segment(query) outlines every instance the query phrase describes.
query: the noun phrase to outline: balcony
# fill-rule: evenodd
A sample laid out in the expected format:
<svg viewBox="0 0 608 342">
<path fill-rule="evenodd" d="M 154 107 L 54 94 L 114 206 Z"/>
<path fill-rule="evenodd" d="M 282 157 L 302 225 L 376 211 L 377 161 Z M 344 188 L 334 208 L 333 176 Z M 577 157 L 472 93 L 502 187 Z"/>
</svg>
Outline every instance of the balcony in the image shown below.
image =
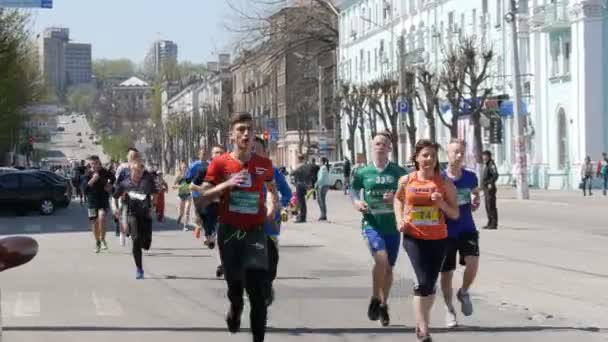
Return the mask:
<svg viewBox="0 0 608 342">
<path fill-rule="evenodd" d="M 537 31 L 546 32 L 566 29 L 570 27 L 571 23 L 571 16 L 569 12 L 568 4 L 563 2 L 557 2 L 535 7 L 533 10 L 533 15 L 531 16 L 530 23 L 533 29 Z"/>
</svg>

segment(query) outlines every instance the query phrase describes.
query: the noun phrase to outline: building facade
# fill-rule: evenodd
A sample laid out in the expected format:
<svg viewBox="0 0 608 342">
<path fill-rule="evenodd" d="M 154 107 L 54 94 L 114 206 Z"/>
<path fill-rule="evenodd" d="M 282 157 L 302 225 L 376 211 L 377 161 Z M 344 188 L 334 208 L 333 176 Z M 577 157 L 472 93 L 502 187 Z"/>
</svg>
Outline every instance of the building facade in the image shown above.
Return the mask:
<svg viewBox="0 0 608 342">
<path fill-rule="evenodd" d="M 66 85 L 66 72 L 65 47 L 69 40 L 69 29 L 65 28 L 57 28 L 51 27 L 45 29 L 39 39 L 39 54 L 40 70 L 47 88 L 53 93 L 59 96 L 65 93 Z"/>
<path fill-rule="evenodd" d="M 65 57 L 66 79 L 66 86 L 70 86 L 82 84 L 89 84 L 92 80 L 92 49 L 91 44 L 71 43 L 65 44 Z"/>
<path fill-rule="evenodd" d="M 265 134 L 269 137 L 271 157 L 276 164 L 291 167 L 296 167 L 298 154 L 303 153 L 315 159 L 322 155 L 332 160 L 336 158 L 336 146 L 334 132 L 333 108 L 329 99 L 333 98 L 335 74 L 335 52 L 327 50 L 325 46 L 312 42 L 295 47 L 287 47 L 292 38 L 277 34 L 280 38 L 275 39 L 273 34 L 268 40 L 252 49 L 243 51 L 232 67 L 234 104 L 236 112 L 248 112 L 253 115 L 259 129 L 258 134 Z M 304 5 L 283 8 L 269 18 L 271 29 L 294 23 L 309 14 L 310 8 Z"/>
<path fill-rule="evenodd" d="M 595 161 L 608 146 L 608 103 L 605 96 L 608 72 L 605 60 L 608 56 L 606 0 L 517 0 L 517 24 L 520 72 L 523 92 L 522 106 L 530 185 L 543 188 L 562 189 L 578 185 L 581 164 L 587 154 Z M 442 67 L 445 47 L 458 42 L 460 37 L 473 36 L 480 47 L 492 48 L 495 56 L 489 66 L 490 77 L 485 85 L 492 88 L 494 95 L 505 99 L 499 110 L 503 128 L 502 144 L 489 144 L 489 123 L 483 122 L 484 149 L 493 151 L 502 175 L 499 181 L 511 183 L 515 154 L 515 128 L 513 124 L 512 37 L 510 25 L 505 19 L 510 10 L 510 0 L 345 0 L 340 3 L 340 31 L 339 66 L 341 79 L 356 84 L 363 85 L 385 76 L 395 75 L 399 63 L 398 40 L 403 35 L 405 42 L 405 52 L 416 56 L 416 63 L 424 64 L 436 72 Z M 423 114 L 417 111 L 418 138 L 428 137 L 428 128 Z M 459 135 L 472 142 L 472 128 L 466 118 L 459 123 Z M 446 144 L 449 133 L 438 123 L 438 143 Z M 405 143 L 400 148 L 400 162 L 408 159 L 409 146 Z M 468 164 L 474 164 L 472 143 L 468 147 Z M 358 152 L 363 141 L 355 136 Z"/>
<path fill-rule="evenodd" d="M 161 71 L 162 67 L 171 63 L 176 64 L 178 59 L 178 47 L 176 43 L 168 40 L 158 40 L 153 43 L 145 57 L 144 64 L 144 68 L 149 75 L 158 75 Z"/>
</svg>

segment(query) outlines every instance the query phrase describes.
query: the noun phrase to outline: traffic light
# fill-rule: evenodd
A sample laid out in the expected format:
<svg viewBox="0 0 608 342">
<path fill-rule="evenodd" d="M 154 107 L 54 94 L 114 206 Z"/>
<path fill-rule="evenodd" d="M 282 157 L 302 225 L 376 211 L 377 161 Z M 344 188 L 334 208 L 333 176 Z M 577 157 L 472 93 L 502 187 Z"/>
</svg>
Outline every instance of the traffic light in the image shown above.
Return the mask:
<svg viewBox="0 0 608 342">
<path fill-rule="evenodd" d="M 502 142 L 502 134 L 503 136 L 502 127 L 502 121 L 500 117 L 496 116 L 492 116 L 490 119 L 490 144 L 501 144 Z"/>
</svg>

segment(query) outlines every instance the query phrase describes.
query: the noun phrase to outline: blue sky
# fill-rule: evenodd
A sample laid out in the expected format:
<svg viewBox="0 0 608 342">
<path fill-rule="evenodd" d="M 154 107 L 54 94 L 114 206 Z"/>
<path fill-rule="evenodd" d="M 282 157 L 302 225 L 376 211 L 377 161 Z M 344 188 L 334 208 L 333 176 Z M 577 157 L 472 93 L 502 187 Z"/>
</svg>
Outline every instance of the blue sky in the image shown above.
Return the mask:
<svg viewBox="0 0 608 342">
<path fill-rule="evenodd" d="M 72 40 L 76 42 L 89 43 L 93 45 L 93 58 L 128 58 L 138 63 L 142 61 L 152 41 L 159 38 L 175 41 L 178 45 L 180 61 L 188 60 L 199 63 L 214 59 L 214 52 L 228 52 L 232 35 L 225 27 L 226 23 L 234 23 L 235 17 L 225 0 L 54 0 L 54 8 L 50 10 L 37 9 L 33 11 L 35 33 L 40 33 L 45 27 L 52 26 L 69 27 Z"/>
</svg>

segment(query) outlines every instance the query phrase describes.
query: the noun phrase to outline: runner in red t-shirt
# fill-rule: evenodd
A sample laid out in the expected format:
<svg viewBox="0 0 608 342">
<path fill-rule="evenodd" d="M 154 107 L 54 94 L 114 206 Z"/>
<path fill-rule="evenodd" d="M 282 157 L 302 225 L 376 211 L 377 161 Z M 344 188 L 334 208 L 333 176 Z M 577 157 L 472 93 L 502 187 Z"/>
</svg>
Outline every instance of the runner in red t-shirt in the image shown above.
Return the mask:
<svg viewBox="0 0 608 342">
<path fill-rule="evenodd" d="M 253 120 L 250 114 L 236 114 L 231 121 L 230 130 L 235 150 L 215 158 L 209 166 L 201 192 L 202 201 L 208 202 L 220 196 L 218 243 L 222 263 L 228 288 L 228 295 L 231 305 L 226 320 L 230 332 L 235 333 L 239 331 L 243 304 L 243 291 L 246 286 L 251 308 L 251 328 L 254 342 L 264 341 L 267 314 L 266 299 L 266 284 L 268 265 L 267 238 L 262 225 L 266 220 L 273 221 L 276 210 L 278 197 L 273 179 L 273 167 L 269 159 L 251 153 L 251 147 L 254 141 Z M 264 200 L 264 187 L 268 188 L 268 200 Z"/>
</svg>

